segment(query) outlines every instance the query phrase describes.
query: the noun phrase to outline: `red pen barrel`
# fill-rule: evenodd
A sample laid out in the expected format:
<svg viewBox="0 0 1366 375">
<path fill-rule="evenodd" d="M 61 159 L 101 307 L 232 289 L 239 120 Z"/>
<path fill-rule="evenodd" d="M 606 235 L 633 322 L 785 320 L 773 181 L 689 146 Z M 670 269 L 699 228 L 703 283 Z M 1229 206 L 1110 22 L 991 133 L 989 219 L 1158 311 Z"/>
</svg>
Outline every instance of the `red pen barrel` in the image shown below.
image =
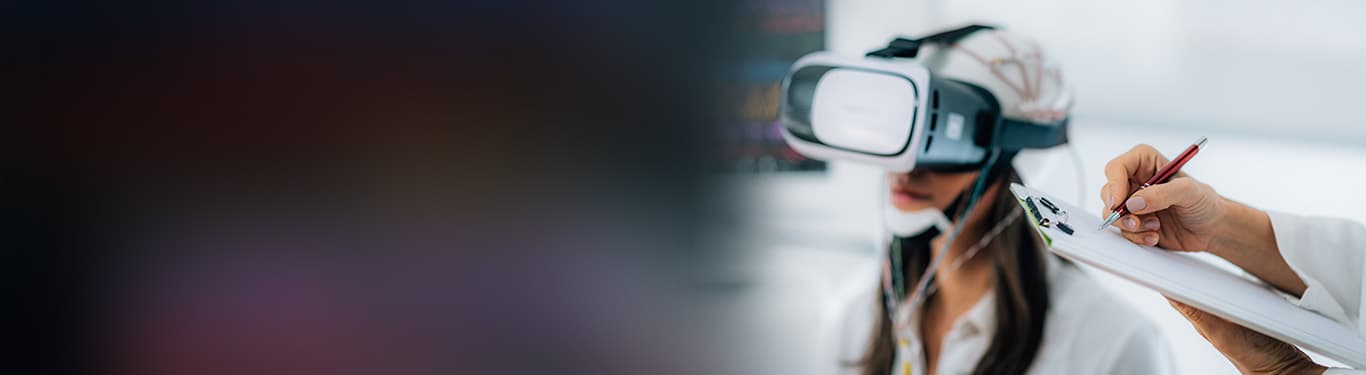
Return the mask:
<svg viewBox="0 0 1366 375">
<path fill-rule="evenodd" d="M 1175 159 L 1150 179 L 1147 185 L 1153 185 L 1166 182 L 1178 172 L 1182 166 L 1192 158 L 1199 150 L 1199 144 L 1192 144 Z"/>
</svg>

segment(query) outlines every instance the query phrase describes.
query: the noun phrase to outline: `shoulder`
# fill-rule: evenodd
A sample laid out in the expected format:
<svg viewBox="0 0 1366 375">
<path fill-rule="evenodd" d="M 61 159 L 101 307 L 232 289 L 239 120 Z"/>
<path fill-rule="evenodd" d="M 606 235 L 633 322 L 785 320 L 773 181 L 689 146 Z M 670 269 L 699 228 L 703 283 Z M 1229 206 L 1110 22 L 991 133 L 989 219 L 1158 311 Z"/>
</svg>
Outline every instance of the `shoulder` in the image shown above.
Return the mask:
<svg viewBox="0 0 1366 375">
<path fill-rule="evenodd" d="M 1145 323 L 1152 324 L 1138 310 L 1101 286 L 1079 267 L 1071 262 L 1054 262 L 1059 269 L 1051 275 L 1049 287 L 1050 293 L 1050 317 L 1065 319 L 1071 323 L 1060 326 L 1072 326 L 1105 325 L 1115 328 L 1135 328 Z"/>
<path fill-rule="evenodd" d="M 856 374 L 858 369 L 850 364 L 856 362 L 864 355 L 879 316 L 880 300 L 882 296 L 878 284 L 880 269 L 875 261 L 858 266 L 850 276 L 838 283 L 830 299 L 822 310 L 818 334 L 819 338 L 819 354 L 815 365 L 818 373 Z"/>
<path fill-rule="evenodd" d="M 1168 344 L 1157 325 L 1138 309 L 1112 294 L 1075 265 L 1067 262 L 1055 262 L 1058 270 L 1052 274 L 1050 282 L 1050 306 L 1046 323 L 1043 351 L 1038 360 L 1045 363 L 1055 363 L 1068 373 L 1165 373 L 1170 359 Z"/>
</svg>

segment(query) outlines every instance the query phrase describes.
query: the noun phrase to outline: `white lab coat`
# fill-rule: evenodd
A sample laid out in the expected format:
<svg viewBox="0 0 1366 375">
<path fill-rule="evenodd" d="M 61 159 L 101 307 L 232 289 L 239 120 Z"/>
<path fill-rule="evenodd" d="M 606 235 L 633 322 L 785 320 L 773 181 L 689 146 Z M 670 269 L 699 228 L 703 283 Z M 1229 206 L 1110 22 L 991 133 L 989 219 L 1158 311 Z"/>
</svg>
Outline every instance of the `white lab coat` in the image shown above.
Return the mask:
<svg viewBox="0 0 1366 375">
<path fill-rule="evenodd" d="M 1366 315 L 1362 314 L 1366 290 L 1366 275 L 1362 274 L 1366 267 L 1366 228 L 1355 222 L 1337 219 L 1300 216 L 1277 212 L 1268 212 L 1279 251 L 1289 265 L 1308 286 L 1297 303 L 1302 307 L 1316 311 L 1357 329 L 1359 335 L 1366 336 Z M 1366 371 L 1334 369 L 1324 374 L 1366 374 Z"/>
<path fill-rule="evenodd" d="M 1028 374 L 1162 374 L 1171 372 L 1172 357 L 1165 338 L 1155 324 L 1128 304 L 1112 296 L 1075 266 L 1048 255 L 1047 265 L 1051 305 L 1046 317 L 1044 337 Z M 824 361 L 821 373 L 858 374 L 858 367 L 850 365 L 865 353 L 881 296 L 877 288 L 877 267 L 869 267 L 855 282 L 855 286 L 841 303 L 833 332 L 836 337 L 828 341 L 835 356 Z M 993 292 L 989 292 L 971 309 L 955 321 L 942 346 L 937 374 L 962 374 L 971 372 L 989 345 L 995 326 Z M 925 374 L 920 334 L 912 334 L 909 352 L 916 358 L 898 358 L 896 374 L 900 374 L 905 361 L 909 360 L 912 374 Z"/>
</svg>

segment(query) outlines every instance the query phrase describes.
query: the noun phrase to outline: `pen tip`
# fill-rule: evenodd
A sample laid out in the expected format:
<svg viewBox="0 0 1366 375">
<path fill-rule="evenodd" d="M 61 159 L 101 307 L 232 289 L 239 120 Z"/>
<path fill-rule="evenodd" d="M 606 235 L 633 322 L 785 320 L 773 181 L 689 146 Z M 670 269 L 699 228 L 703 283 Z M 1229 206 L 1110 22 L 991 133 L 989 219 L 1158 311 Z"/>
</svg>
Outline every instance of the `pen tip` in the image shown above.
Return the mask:
<svg viewBox="0 0 1366 375">
<path fill-rule="evenodd" d="M 1117 220 L 1119 216 L 1119 212 L 1114 212 L 1107 217 L 1104 221 L 1097 229 L 1097 231 L 1103 230 L 1108 226 Z"/>
</svg>

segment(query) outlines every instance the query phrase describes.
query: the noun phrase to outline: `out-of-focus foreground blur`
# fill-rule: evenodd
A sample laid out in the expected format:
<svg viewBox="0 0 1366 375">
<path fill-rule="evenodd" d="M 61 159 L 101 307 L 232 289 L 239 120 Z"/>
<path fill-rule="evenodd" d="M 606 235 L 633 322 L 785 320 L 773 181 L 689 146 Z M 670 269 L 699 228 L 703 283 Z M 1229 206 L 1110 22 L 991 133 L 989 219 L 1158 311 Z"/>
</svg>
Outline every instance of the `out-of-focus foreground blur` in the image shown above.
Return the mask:
<svg viewBox="0 0 1366 375">
<path fill-rule="evenodd" d="M 2 18 L 14 27 L 3 63 L 19 130 L 4 135 L 6 245 L 16 255 L 5 262 L 16 297 L 7 304 L 27 333 L 17 353 L 45 369 L 18 373 L 200 374 L 291 374 L 704 373 L 723 361 L 707 359 L 728 349 L 701 342 L 720 326 L 697 310 L 694 295 L 710 287 L 699 276 L 713 258 L 699 236 L 704 215 L 726 218 L 707 185 L 713 129 L 734 113 L 725 92 L 739 46 L 742 11 L 725 1 L 594 1 L 402 2 L 237 1 L 128 4 L 100 1 L 23 2 L 4 6 Z"/>
</svg>

